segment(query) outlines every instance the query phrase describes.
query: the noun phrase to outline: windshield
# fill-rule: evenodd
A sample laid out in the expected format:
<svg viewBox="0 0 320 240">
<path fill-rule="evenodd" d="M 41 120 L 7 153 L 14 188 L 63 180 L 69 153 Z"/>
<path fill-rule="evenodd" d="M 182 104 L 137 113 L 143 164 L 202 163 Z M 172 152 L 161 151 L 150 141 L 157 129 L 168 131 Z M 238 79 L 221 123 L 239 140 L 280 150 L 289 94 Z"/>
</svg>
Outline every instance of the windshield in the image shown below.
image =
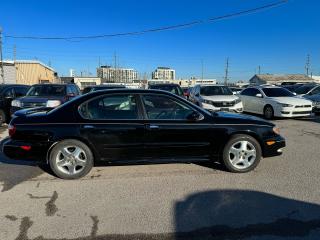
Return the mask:
<svg viewBox="0 0 320 240">
<path fill-rule="evenodd" d="M 309 91 L 315 87 L 315 85 L 306 85 L 302 86 L 296 89 L 295 92 L 298 94 L 305 94 L 309 92 Z"/>
<path fill-rule="evenodd" d="M 295 95 L 288 90 L 283 88 L 282 88 L 263 88 L 262 90 L 267 97 L 292 97 Z"/>
<path fill-rule="evenodd" d="M 232 91 L 227 87 L 225 86 L 202 86 L 200 90 L 200 94 L 204 96 L 221 95 L 233 95 Z"/>
<path fill-rule="evenodd" d="M 39 85 L 35 86 L 32 86 L 27 93 L 26 96 L 62 96 L 66 95 L 65 86 L 63 85 Z"/>
<path fill-rule="evenodd" d="M 152 85 L 148 88 L 153 89 L 157 89 L 167 91 L 177 95 L 182 96 L 183 94 L 182 89 L 180 87 L 173 85 Z"/>
</svg>

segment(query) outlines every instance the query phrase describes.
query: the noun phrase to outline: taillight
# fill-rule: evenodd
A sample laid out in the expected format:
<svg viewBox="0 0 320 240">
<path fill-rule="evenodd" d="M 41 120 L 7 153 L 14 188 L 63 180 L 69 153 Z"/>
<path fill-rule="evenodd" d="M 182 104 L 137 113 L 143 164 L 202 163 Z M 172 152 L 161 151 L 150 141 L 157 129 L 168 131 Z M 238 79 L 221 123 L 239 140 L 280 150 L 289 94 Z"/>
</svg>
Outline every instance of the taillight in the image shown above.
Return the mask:
<svg viewBox="0 0 320 240">
<path fill-rule="evenodd" d="M 14 125 L 9 124 L 8 128 L 9 136 L 11 137 L 15 134 L 16 130 L 16 126 Z"/>
</svg>

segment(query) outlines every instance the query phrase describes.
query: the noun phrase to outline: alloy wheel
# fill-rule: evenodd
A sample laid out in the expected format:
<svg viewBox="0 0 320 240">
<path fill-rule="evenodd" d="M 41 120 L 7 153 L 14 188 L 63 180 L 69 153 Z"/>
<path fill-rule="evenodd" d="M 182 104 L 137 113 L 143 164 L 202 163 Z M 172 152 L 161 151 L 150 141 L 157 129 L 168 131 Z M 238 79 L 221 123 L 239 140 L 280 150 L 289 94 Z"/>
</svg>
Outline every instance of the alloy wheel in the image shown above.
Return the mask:
<svg viewBox="0 0 320 240">
<path fill-rule="evenodd" d="M 240 170 L 246 169 L 250 167 L 255 161 L 257 156 L 256 149 L 253 144 L 248 141 L 240 141 L 236 142 L 230 147 L 229 152 L 229 160 L 233 167 Z"/>
<path fill-rule="evenodd" d="M 77 174 L 84 170 L 84 169 L 87 164 L 87 157 L 85 151 L 85 150 L 78 146 L 65 146 L 60 148 L 59 150 L 55 160 L 58 170 L 66 174 L 71 175 Z"/>
</svg>

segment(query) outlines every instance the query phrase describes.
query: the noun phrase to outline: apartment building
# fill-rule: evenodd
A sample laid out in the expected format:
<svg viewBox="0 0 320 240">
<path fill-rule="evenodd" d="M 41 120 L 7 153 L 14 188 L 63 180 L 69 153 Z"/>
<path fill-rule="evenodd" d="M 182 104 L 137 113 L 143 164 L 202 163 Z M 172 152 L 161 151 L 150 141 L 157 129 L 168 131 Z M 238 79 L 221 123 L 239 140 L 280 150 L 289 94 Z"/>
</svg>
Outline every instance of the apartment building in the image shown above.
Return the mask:
<svg viewBox="0 0 320 240">
<path fill-rule="evenodd" d="M 98 68 L 97 69 L 97 76 L 102 79 L 102 82 L 106 82 L 123 83 L 132 83 L 133 81 L 138 79 L 138 74 L 136 70 L 128 68 L 116 68 L 109 66 L 102 66 Z"/>
<path fill-rule="evenodd" d="M 175 80 L 175 70 L 172 69 L 167 67 L 159 67 L 154 71 L 152 73 L 152 79 L 167 80 Z"/>
</svg>

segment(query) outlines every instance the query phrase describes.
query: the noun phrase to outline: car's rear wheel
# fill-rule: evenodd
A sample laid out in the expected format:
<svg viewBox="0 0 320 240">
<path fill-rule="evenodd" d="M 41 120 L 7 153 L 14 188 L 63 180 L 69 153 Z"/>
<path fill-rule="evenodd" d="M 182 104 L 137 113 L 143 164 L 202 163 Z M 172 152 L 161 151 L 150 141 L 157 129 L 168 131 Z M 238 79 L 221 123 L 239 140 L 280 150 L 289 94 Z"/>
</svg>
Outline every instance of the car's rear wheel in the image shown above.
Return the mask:
<svg viewBox="0 0 320 240">
<path fill-rule="evenodd" d="M 84 176 L 89 173 L 93 166 L 94 158 L 92 152 L 89 147 L 85 144 L 77 140 L 64 140 L 55 145 L 52 150 L 49 156 L 49 163 L 52 170 L 58 177 L 65 179 L 75 179 L 80 178 Z"/>
<path fill-rule="evenodd" d="M 0 111 L 0 126 L 4 124 L 5 122 L 6 124 L 7 118 L 7 117 L 5 113 L 1 108 Z"/>
<path fill-rule="evenodd" d="M 274 115 L 274 111 L 272 107 L 273 106 L 268 105 L 264 107 L 264 116 L 265 118 L 271 120 L 269 119 L 273 119 Z"/>
<path fill-rule="evenodd" d="M 261 153 L 261 149 L 260 145 L 257 140 L 252 137 L 248 135 L 244 135 L 236 135 L 231 138 L 224 148 L 223 153 L 222 160 L 224 165 L 228 171 L 237 173 L 241 173 L 248 172 L 254 169 L 259 163 L 261 159 L 262 154 Z"/>
</svg>

